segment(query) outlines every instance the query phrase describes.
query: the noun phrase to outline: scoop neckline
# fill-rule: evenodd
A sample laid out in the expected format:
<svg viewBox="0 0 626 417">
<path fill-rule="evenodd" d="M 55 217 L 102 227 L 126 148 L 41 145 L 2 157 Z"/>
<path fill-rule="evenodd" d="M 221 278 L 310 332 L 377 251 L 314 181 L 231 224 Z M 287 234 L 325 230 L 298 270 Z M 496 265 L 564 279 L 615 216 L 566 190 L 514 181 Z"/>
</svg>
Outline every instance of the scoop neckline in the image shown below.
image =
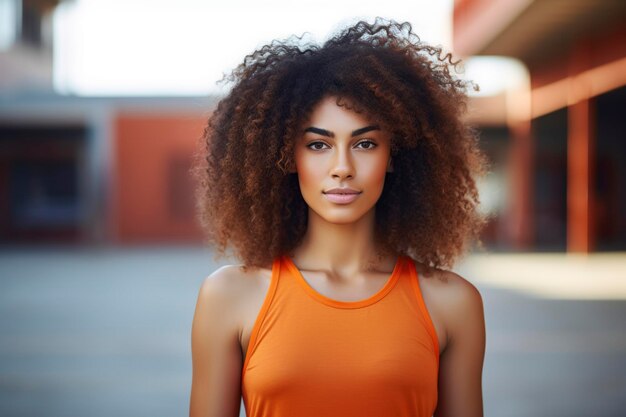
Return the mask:
<svg viewBox="0 0 626 417">
<path fill-rule="evenodd" d="M 368 306 L 373 304 L 380 300 L 388 294 L 394 286 L 398 279 L 400 268 L 402 261 L 402 255 L 397 256 L 393 270 L 382 287 L 375 293 L 369 297 L 361 300 L 349 301 L 337 300 L 326 296 L 320 293 L 311 286 L 305 279 L 297 266 L 296 266 L 288 255 L 281 256 L 285 261 L 288 267 L 307 293 L 313 298 L 326 305 L 338 308 L 359 308 Z"/>
</svg>

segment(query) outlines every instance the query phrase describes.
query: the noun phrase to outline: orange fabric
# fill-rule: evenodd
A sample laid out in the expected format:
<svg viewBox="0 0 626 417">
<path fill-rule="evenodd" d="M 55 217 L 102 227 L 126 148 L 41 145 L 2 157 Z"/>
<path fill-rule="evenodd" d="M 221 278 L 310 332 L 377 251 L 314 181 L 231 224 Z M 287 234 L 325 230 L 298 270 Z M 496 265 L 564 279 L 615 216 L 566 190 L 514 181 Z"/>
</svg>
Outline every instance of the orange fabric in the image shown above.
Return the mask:
<svg viewBox="0 0 626 417">
<path fill-rule="evenodd" d="M 439 362 L 439 347 L 434 327 L 422 298 L 415 266 L 411 258 L 400 256 L 386 284 L 375 294 L 367 299 L 351 302 L 330 299 L 314 290 L 306 281 L 288 256 L 275 258 L 273 263 L 271 284 L 253 328 L 242 372 L 242 395 L 248 417 L 369 417 L 384 416 L 429 417 L 433 415 L 437 401 L 437 382 Z"/>
</svg>

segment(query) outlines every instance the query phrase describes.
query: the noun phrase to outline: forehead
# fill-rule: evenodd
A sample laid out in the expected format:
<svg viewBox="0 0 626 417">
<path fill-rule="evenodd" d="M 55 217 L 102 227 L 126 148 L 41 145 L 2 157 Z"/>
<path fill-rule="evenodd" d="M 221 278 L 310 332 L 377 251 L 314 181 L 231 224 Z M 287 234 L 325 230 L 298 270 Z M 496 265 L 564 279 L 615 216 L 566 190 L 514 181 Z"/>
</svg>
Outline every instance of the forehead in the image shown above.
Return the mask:
<svg viewBox="0 0 626 417">
<path fill-rule="evenodd" d="M 363 113 L 358 113 L 353 110 L 337 104 L 337 98 L 333 96 L 320 100 L 313 108 L 305 124 L 305 128 L 310 126 L 330 128 L 332 126 L 339 130 L 353 130 L 371 123 L 373 121 Z M 344 105 L 344 100 L 339 102 Z"/>
</svg>

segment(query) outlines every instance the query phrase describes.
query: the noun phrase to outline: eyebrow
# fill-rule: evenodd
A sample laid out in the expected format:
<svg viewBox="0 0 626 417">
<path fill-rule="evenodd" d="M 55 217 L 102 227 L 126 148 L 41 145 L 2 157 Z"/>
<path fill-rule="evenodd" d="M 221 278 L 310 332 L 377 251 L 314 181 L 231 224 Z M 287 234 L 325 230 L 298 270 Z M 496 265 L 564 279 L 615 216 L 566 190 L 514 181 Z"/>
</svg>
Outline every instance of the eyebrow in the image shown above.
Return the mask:
<svg viewBox="0 0 626 417">
<path fill-rule="evenodd" d="M 315 127 L 309 127 L 304 130 L 304 132 L 311 132 L 319 134 L 325 136 L 329 137 L 334 138 L 334 132 L 319 128 Z M 380 127 L 377 125 L 370 125 L 353 131 L 351 134 L 352 137 L 374 130 L 380 130 Z"/>
</svg>

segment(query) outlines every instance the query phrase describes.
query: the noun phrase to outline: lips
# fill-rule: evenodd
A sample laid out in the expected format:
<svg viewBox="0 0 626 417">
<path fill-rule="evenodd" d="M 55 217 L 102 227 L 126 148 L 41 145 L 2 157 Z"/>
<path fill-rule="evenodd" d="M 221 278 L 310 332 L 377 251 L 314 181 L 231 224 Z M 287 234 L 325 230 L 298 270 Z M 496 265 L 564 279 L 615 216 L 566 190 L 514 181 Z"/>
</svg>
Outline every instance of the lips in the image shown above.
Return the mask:
<svg viewBox="0 0 626 417">
<path fill-rule="evenodd" d="M 348 188 L 335 188 L 322 192 L 325 194 L 360 194 L 360 191 L 354 189 Z"/>
<path fill-rule="evenodd" d="M 337 204 L 348 204 L 356 200 L 362 192 L 353 189 L 345 188 L 336 188 L 323 192 L 326 199 L 331 202 Z"/>
</svg>

